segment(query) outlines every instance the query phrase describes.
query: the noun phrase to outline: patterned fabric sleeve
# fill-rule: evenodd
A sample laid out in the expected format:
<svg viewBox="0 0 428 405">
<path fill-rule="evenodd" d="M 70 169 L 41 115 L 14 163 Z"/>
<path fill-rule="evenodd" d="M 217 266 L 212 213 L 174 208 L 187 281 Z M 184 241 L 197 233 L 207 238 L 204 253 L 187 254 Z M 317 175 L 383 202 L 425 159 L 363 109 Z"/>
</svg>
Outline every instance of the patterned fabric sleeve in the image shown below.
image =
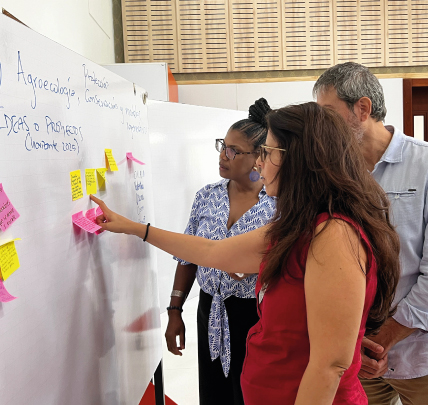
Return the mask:
<svg viewBox="0 0 428 405">
<path fill-rule="evenodd" d="M 196 195 L 194 201 L 192 205 L 191 212 L 187 226 L 184 232 L 185 234 L 192 235 L 196 235 L 196 232 L 199 225 L 199 203 L 201 199 L 201 190 L 196 193 Z M 178 261 L 179 263 L 183 265 L 187 265 L 191 264 L 191 263 L 174 256 L 174 259 Z"/>
</svg>

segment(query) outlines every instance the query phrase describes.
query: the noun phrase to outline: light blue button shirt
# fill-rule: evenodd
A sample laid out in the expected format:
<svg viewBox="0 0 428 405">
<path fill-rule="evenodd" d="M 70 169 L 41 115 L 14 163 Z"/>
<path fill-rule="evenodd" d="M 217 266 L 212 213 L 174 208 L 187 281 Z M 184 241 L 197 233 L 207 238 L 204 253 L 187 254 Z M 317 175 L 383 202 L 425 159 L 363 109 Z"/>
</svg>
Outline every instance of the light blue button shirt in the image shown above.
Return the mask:
<svg viewBox="0 0 428 405">
<path fill-rule="evenodd" d="M 397 379 L 409 379 L 428 375 L 428 239 L 428 205 L 427 201 L 428 179 L 428 143 L 407 136 L 397 129 L 392 127 L 386 127 L 393 135 L 391 142 L 380 160 L 376 165 L 372 173 L 373 177 L 382 187 L 387 194 L 391 203 L 391 220 L 400 238 L 400 252 L 401 274 L 393 305 L 398 304 L 398 309 L 393 318 L 398 322 L 406 327 L 419 329 L 393 347 L 388 354 L 388 367 L 393 370 L 387 372 L 383 377 Z"/>
<path fill-rule="evenodd" d="M 267 195 L 264 187 L 258 195 L 259 201 L 251 208 L 227 230 L 227 224 L 230 211 L 230 206 L 227 186 L 230 181 L 224 179 L 217 183 L 207 185 L 196 194 L 188 224 L 185 231 L 186 234 L 194 235 L 214 240 L 218 240 L 236 236 L 256 229 L 269 223 L 275 212 L 275 200 Z M 232 279 L 228 274 L 218 269 L 198 266 L 196 277 L 201 289 L 205 292 L 213 296 L 209 317 L 208 330 L 208 343 L 212 361 L 219 356 L 226 378 L 230 369 L 231 356 L 230 343 L 230 332 L 227 313 L 224 301 L 232 295 L 241 298 L 255 298 L 255 286 L 257 278 L 256 274 L 239 281 Z M 188 262 L 174 258 L 184 265 L 188 265 Z"/>
</svg>

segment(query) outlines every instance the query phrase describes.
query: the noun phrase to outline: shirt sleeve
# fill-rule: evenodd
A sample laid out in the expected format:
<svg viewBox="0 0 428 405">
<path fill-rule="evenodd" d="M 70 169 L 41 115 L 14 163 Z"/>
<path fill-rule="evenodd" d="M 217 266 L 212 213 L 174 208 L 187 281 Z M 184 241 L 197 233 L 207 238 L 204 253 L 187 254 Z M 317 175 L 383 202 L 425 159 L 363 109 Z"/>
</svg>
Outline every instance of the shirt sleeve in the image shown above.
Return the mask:
<svg viewBox="0 0 428 405">
<path fill-rule="evenodd" d="M 419 269 L 420 273 L 415 284 L 413 286 L 407 295 L 398 304 L 396 313 L 393 317 L 397 322 L 409 328 L 416 328 L 422 330 L 420 331 L 428 332 L 428 225 L 428 200 L 427 202 L 428 195 L 425 196 L 424 219 L 425 227 L 423 248 L 422 257 Z"/>
<path fill-rule="evenodd" d="M 200 192 L 198 192 L 195 197 L 194 201 L 192 205 L 191 211 L 188 223 L 186 228 L 184 232 L 186 234 L 195 236 L 199 225 L 199 215 L 200 215 L 199 211 L 200 201 L 202 197 Z M 191 263 L 174 256 L 174 259 L 178 261 L 180 263 L 178 264 L 187 265 L 191 264 Z"/>
</svg>

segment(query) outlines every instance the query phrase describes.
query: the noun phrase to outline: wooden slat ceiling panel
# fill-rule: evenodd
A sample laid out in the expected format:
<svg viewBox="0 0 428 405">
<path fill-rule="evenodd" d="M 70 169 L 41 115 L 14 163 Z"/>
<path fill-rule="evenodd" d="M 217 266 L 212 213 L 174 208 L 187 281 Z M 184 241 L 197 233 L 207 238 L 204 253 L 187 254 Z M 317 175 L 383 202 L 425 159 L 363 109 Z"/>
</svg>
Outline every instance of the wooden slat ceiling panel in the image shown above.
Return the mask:
<svg viewBox="0 0 428 405">
<path fill-rule="evenodd" d="M 349 61 L 359 62 L 359 48 L 358 50 L 359 43 L 358 20 L 358 5 L 356 1 L 342 0 L 336 0 L 335 4 L 336 26 L 335 60 L 337 63 L 341 63 Z"/>
<path fill-rule="evenodd" d="M 282 47 L 281 28 L 281 4 L 279 0 L 229 0 L 229 6 L 231 41 L 231 62 L 233 71 L 279 70 L 282 69 L 282 58 L 281 51 Z"/>
<path fill-rule="evenodd" d="M 310 68 L 327 68 L 334 64 L 333 29 L 333 23 L 332 19 L 333 15 L 333 10 L 332 1 L 328 0 L 312 0 L 307 2 L 308 3 L 309 27 L 309 60 L 308 60 Z"/>
<path fill-rule="evenodd" d="M 359 59 L 360 63 L 370 67 L 381 66 L 385 66 L 385 42 L 384 19 L 384 0 L 377 0 L 373 1 L 363 0 L 359 2 L 359 18 L 360 46 Z"/>
<path fill-rule="evenodd" d="M 177 12 L 177 26 L 179 58 L 179 72 L 191 72 L 206 71 L 206 66 L 204 58 L 205 52 L 205 26 L 203 16 L 203 5 L 201 1 L 197 0 L 189 1 L 177 0 L 176 4 Z"/>
<path fill-rule="evenodd" d="M 149 5 L 149 18 L 150 44 L 152 52 L 151 59 L 152 62 L 167 62 L 172 72 L 178 72 L 178 50 L 177 46 L 176 13 L 175 0 L 150 0 Z"/>
<path fill-rule="evenodd" d="M 412 65 L 428 65 L 428 2 L 425 0 L 411 0 L 411 7 L 410 21 L 411 27 L 411 57 Z"/>
<path fill-rule="evenodd" d="M 214 71 L 221 72 L 231 70 L 229 43 L 230 39 L 229 27 L 228 0 L 204 0 L 204 7 L 205 28 L 206 50 L 206 63 L 208 72 Z"/>
<path fill-rule="evenodd" d="M 122 7 L 124 38 L 125 52 L 125 62 L 167 62 L 172 72 L 178 72 L 177 53 L 175 0 L 122 0 Z"/>
<path fill-rule="evenodd" d="M 428 2 L 425 0 L 386 0 L 387 14 L 386 12 L 387 22 L 387 66 L 403 66 L 428 65 Z"/>
<path fill-rule="evenodd" d="M 122 11 L 126 62 L 167 62 L 173 72 L 213 72 L 294 69 L 319 69 L 347 61 L 354 61 L 369 66 L 397 66 L 428 65 L 428 0 L 122 0 Z"/>
<path fill-rule="evenodd" d="M 411 62 L 411 54 L 409 46 L 409 42 L 411 39 L 411 27 L 409 24 L 409 15 L 411 12 L 411 3 L 407 0 L 386 0 L 386 34 L 387 38 L 386 61 L 386 66 L 408 66 Z"/>
<path fill-rule="evenodd" d="M 180 67 L 180 72 L 197 72 L 230 71 L 230 59 L 228 47 L 229 34 L 228 19 L 228 9 L 226 0 L 177 0 L 177 19 Z"/>
<path fill-rule="evenodd" d="M 336 35 L 335 58 L 336 63 L 342 63 L 348 61 L 352 61 L 361 63 L 367 66 L 383 66 L 385 62 L 384 55 L 384 0 L 338 0 L 334 2 L 335 6 L 335 14 L 337 19 L 336 30 Z"/>
<path fill-rule="evenodd" d="M 229 0 L 229 14 L 231 18 L 231 45 L 231 55 L 232 71 L 249 70 L 256 70 L 256 48 L 255 43 L 256 39 L 254 11 L 254 1 L 250 0 Z"/>
<path fill-rule="evenodd" d="M 283 38 L 283 54 L 284 68 L 289 69 L 324 68 L 333 65 L 333 35 L 332 12 L 332 0 L 283 0 L 283 22 L 282 26 Z"/>
<path fill-rule="evenodd" d="M 125 62 L 150 62 L 149 36 L 148 23 L 148 0 L 122 0 L 122 10 L 123 30 L 125 57 Z"/>
<path fill-rule="evenodd" d="M 256 52 L 258 65 L 257 70 L 277 70 L 282 69 L 283 65 L 282 60 L 282 48 L 281 25 L 281 2 L 277 0 L 259 0 L 255 3 L 256 11 Z"/>
<path fill-rule="evenodd" d="M 283 22 L 282 26 L 283 40 L 283 63 L 285 69 L 305 69 L 309 62 L 309 53 L 307 39 L 307 34 L 309 31 L 307 13 L 307 5 L 305 1 L 285 0 L 283 3 Z"/>
</svg>

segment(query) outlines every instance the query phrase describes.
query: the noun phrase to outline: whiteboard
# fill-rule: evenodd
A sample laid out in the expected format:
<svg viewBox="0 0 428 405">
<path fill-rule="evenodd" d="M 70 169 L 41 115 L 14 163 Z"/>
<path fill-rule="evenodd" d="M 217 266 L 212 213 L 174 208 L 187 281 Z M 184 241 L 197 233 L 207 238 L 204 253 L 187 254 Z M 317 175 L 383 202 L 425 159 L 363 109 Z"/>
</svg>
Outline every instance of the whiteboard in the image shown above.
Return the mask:
<svg viewBox="0 0 428 405">
<path fill-rule="evenodd" d="M 114 64 L 102 65 L 107 69 L 136 84 L 142 87 L 147 91 L 149 99 L 161 101 L 169 101 L 168 72 L 168 67 L 166 63 L 116 63 Z"/>
<path fill-rule="evenodd" d="M 161 344 L 156 269 L 156 256 L 150 247 L 137 238 L 105 233 L 98 235 L 89 234 L 72 224 L 72 214 L 94 207 L 83 188 L 84 197 L 75 201 L 71 199 L 70 172 L 80 169 L 84 183 L 84 169 L 105 167 L 104 148 L 111 148 L 119 166 L 118 172 L 107 172 L 106 190 L 97 192 L 111 207 L 136 221 L 144 222 L 153 215 L 150 149 L 148 134 L 147 109 L 142 100 L 144 90 L 4 16 L 0 16 L 0 182 L 21 217 L 9 228 L 0 234 L 0 243 L 17 238 L 16 246 L 21 267 L 5 281 L 5 287 L 18 299 L 0 304 L 0 403 L 13 405 L 82 404 L 138 404 L 161 358 Z M 127 151 L 147 164 L 142 166 L 125 159 Z"/>
<path fill-rule="evenodd" d="M 219 154 L 215 149 L 215 139 L 225 137 L 228 130 L 232 124 L 241 119 L 248 117 L 248 112 L 195 106 L 176 103 L 168 103 L 148 100 L 148 108 L 150 147 L 152 156 L 157 158 L 152 160 L 153 192 L 155 203 L 154 211 L 157 227 L 176 232 L 184 233 L 190 214 L 191 208 L 196 192 L 207 184 L 219 181 Z M 160 306 L 160 312 L 164 312 L 169 304 L 177 262 L 168 254 L 158 250 L 157 255 Z M 197 295 L 199 288 L 196 281 L 188 299 Z"/>
</svg>

